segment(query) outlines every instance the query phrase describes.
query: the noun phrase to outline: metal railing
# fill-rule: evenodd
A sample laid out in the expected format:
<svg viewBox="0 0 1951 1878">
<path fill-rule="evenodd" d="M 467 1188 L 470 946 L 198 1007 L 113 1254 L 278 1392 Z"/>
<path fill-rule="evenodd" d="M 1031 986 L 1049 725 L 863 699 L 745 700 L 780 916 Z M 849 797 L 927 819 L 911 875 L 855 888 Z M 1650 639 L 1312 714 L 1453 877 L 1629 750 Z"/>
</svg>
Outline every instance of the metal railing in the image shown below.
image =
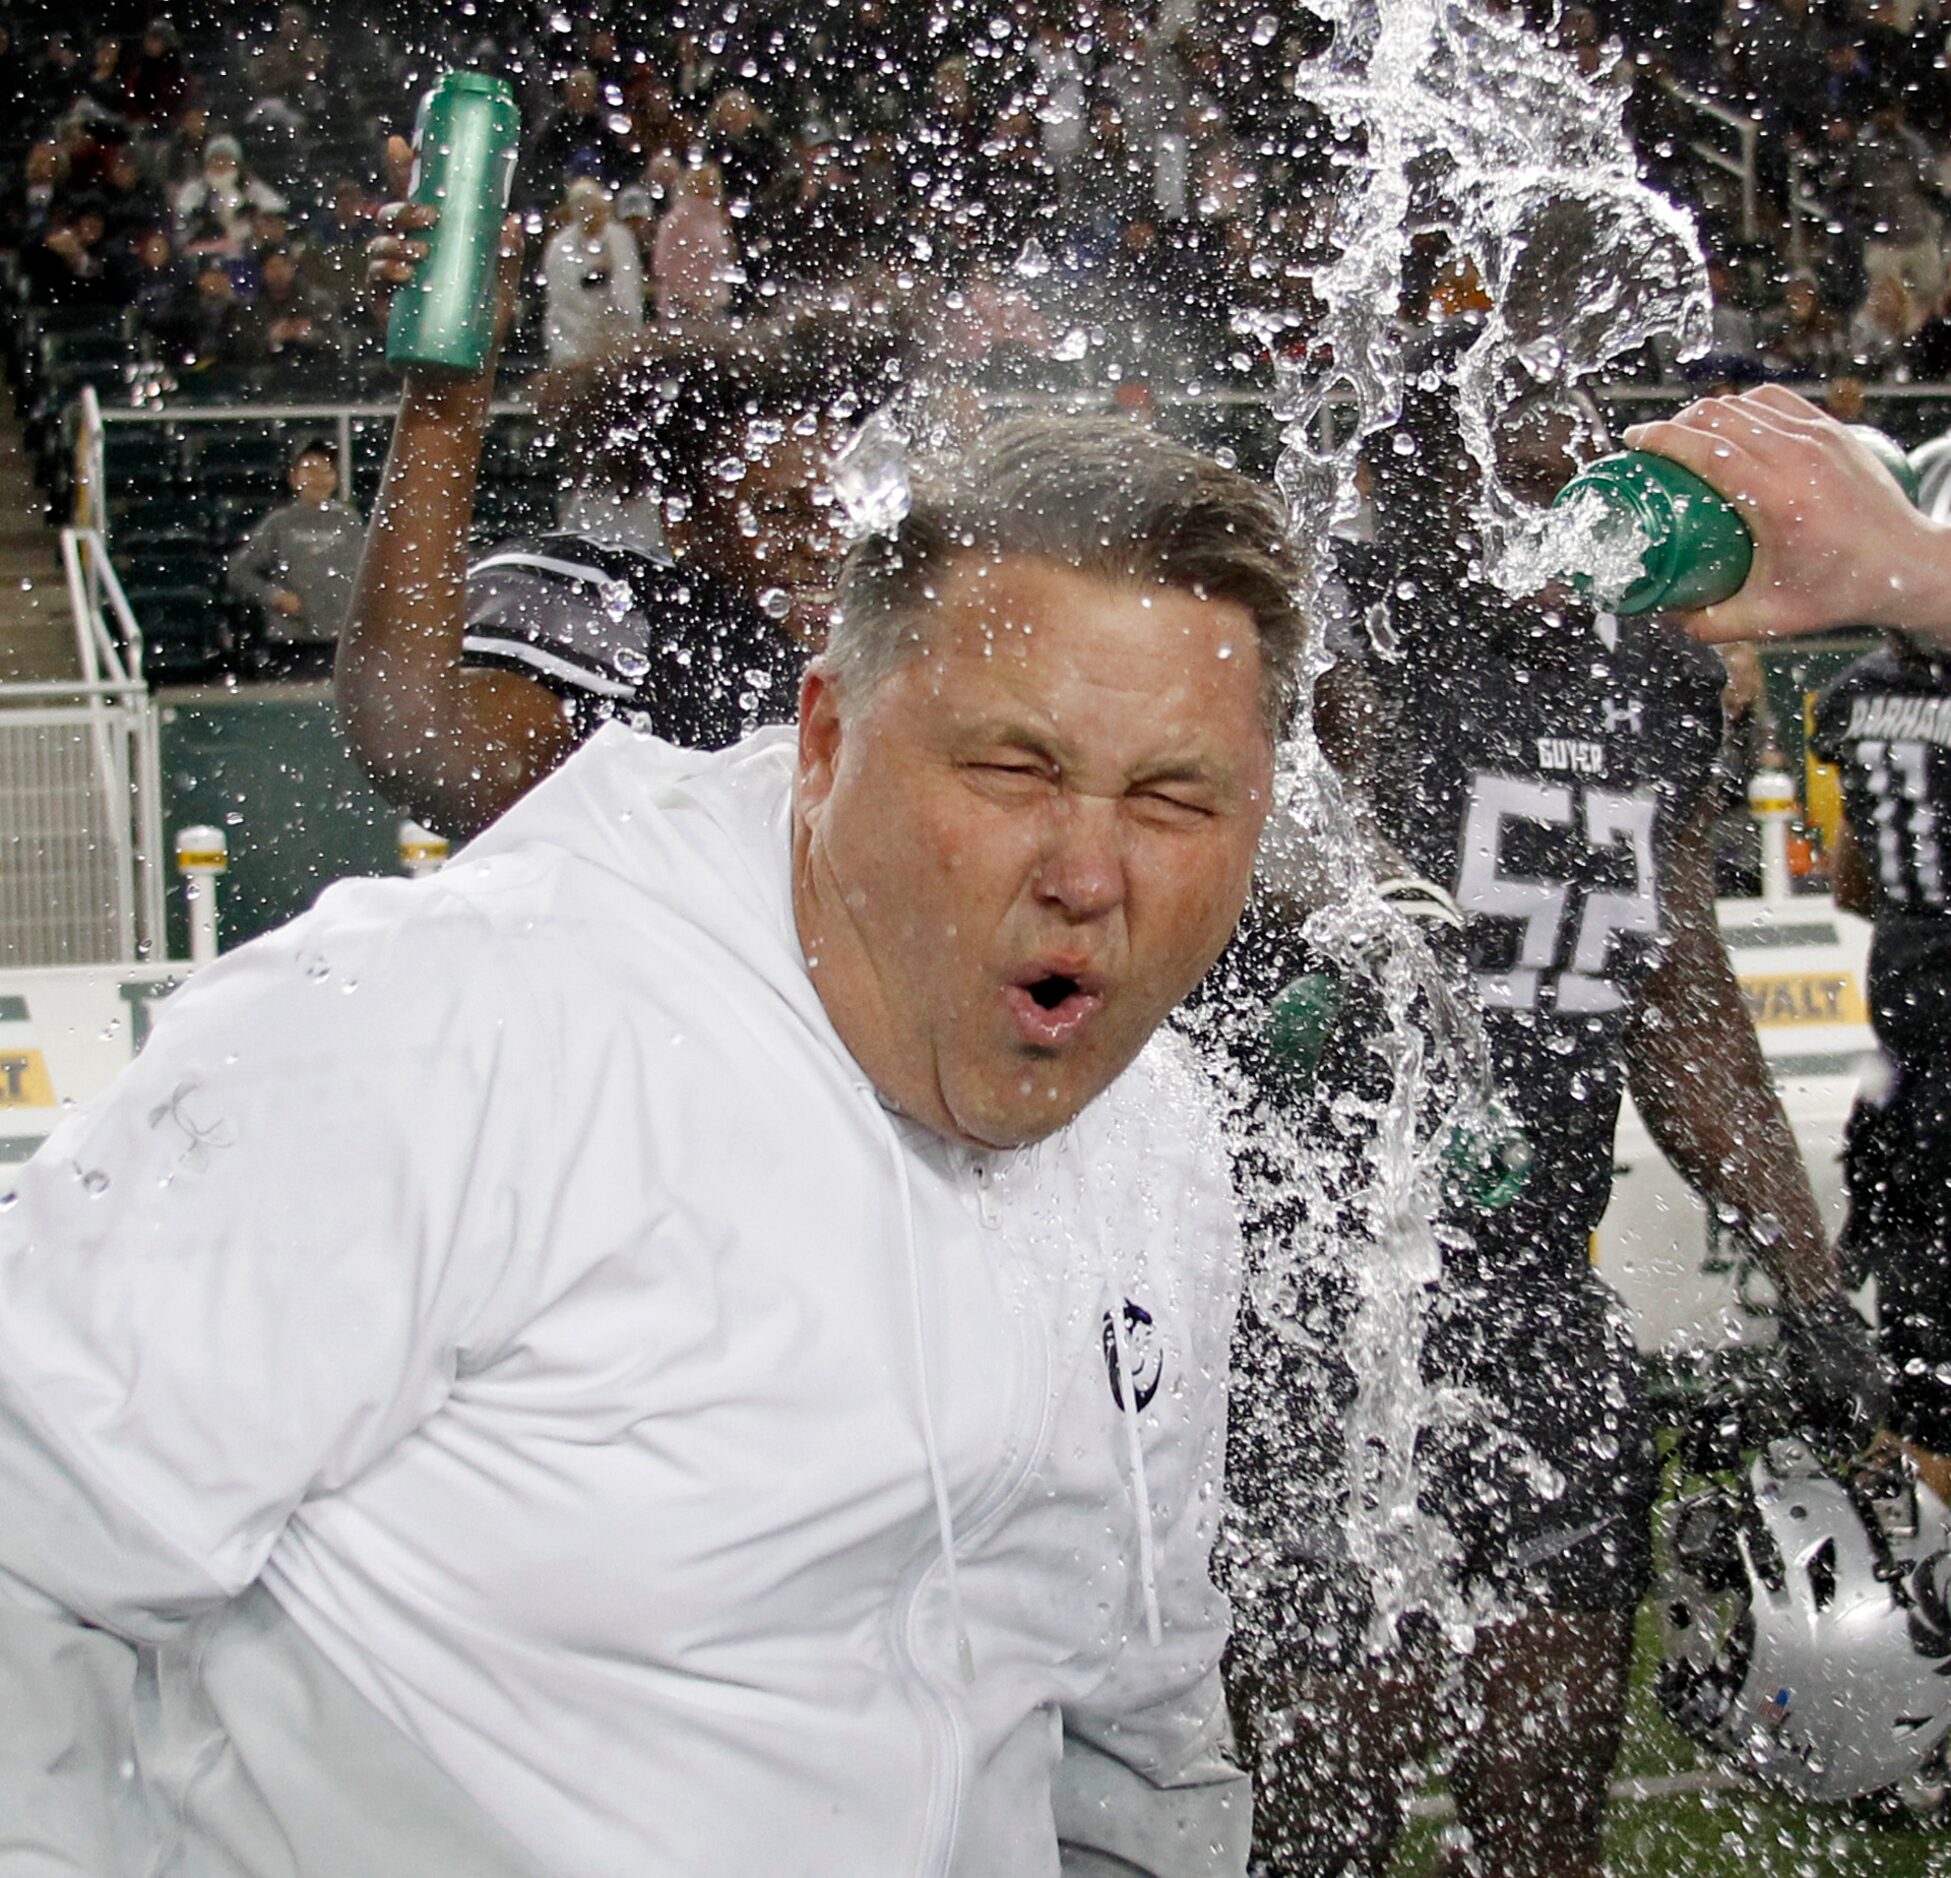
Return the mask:
<svg viewBox="0 0 1951 1878">
<path fill-rule="evenodd" d="M 1739 185 L 1743 239 L 1753 242 L 1758 236 L 1757 156 L 1759 133 L 1757 120 L 1709 98 L 1675 81 L 1667 85 L 1670 95 L 1690 109 L 1708 127 L 1703 135 L 1689 139 L 1689 151 L 1706 165 L 1733 177 Z"/>
<path fill-rule="evenodd" d="M 70 528 L 62 531 L 61 551 L 75 633 L 79 679 L 0 684 L 0 963 L 17 966 L 130 962 L 164 955 L 161 791 L 155 708 L 142 680 L 136 628 L 97 531 Z"/>
<path fill-rule="evenodd" d="M 345 402 L 149 403 L 132 406 L 103 406 L 93 385 L 83 385 L 77 399 L 73 517 L 76 526 L 107 535 L 107 492 L 103 439 L 108 427 L 127 425 L 167 425 L 181 428 L 241 424 L 295 423 L 330 428 L 335 447 L 341 499 L 351 503 L 354 495 L 354 425 L 376 420 L 390 424 L 398 414 L 398 400 Z M 533 405 L 519 400 L 495 399 L 489 406 L 489 418 L 533 416 Z"/>
</svg>

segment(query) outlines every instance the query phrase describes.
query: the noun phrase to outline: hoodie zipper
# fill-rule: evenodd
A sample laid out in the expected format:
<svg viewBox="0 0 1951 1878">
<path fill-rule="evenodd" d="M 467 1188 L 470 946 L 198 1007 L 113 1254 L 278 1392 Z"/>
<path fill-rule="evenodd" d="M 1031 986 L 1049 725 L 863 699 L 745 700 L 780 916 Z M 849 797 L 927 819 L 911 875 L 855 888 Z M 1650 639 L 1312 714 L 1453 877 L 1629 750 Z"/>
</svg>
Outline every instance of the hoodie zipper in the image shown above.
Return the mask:
<svg viewBox="0 0 1951 1878">
<path fill-rule="evenodd" d="M 1051 1339 L 1037 1301 L 1035 1275 L 1013 1241 L 1002 1235 L 1007 1268 L 997 1274 L 1016 1333 L 1023 1366 L 1023 1400 L 1031 1412 L 1026 1436 L 966 1508 L 966 1522 L 956 1526 L 957 1549 L 978 1544 L 999 1526 L 1019 1500 L 1044 1449 L 1052 1417 L 1050 1378 L 1053 1366 Z M 898 1629 L 902 1652 L 913 1674 L 932 1699 L 926 1707 L 942 1757 L 924 1838 L 923 1871 L 947 1873 L 959 1835 L 965 1737 L 956 1710 L 956 1693 L 945 1678 L 923 1664 L 919 1631 L 922 1595 L 944 1567 L 939 1553 L 922 1568 L 909 1591 Z M 970 1161 L 978 1215 L 984 1228 L 1001 1235 L 1003 1211 L 992 1164 L 983 1158 Z"/>
<path fill-rule="evenodd" d="M 972 1163 L 978 1213 L 983 1225 L 990 1230 L 1000 1230 L 1002 1223 L 1001 1207 L 995 1191 L 993 1170 L 986 1159 L 977 1158 Z"/>
</svg>

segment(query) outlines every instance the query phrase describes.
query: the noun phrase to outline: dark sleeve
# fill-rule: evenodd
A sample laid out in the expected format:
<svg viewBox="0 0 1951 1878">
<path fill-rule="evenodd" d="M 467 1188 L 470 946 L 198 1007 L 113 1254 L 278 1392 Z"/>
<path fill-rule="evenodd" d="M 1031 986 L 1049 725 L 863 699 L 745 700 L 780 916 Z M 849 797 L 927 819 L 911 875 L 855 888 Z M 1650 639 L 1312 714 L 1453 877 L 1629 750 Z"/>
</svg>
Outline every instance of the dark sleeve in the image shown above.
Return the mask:
<svg viewBox="0 0 1951 1878">
<path fill-rule="evenodd" d="M 546 544 L 534 547 L 515 544 L 494 551 L 470 568 L 466 586 L 463 664 L 517 671 L 570 701 L 606 710 L 624 708 L 637 698 L 648 663 L 648 625 L 627 583 Z"/>
<path fill-rule="evenodd" d="M 1823 686 L 1814 704 L 1810 747 L 1820 760 L 1836 766 L 1847 762 L 1846 732 L 1851 696 L 1863 664 L 1859 662 L 1848 667 Z"/>
</svg>

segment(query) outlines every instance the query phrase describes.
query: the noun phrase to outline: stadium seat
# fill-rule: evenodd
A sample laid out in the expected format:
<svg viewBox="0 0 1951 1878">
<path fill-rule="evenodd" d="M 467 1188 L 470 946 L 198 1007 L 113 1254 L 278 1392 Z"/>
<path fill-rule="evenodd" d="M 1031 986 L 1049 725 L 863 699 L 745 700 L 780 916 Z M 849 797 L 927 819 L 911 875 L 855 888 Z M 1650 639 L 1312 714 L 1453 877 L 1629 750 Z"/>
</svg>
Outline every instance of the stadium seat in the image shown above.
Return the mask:
<svg viewBox="0 0 1951 1878">
<path fill-rule="evenodd" d="M 172 585 L 129 591 L 130 607 L 144 640 L 144 671 L 153 683 L 213 676 L 222 665 L 227 648 L 226 610 L 220 599 L 201 586 Z"/>
<path fill-rule="evenodd" d="M 108 423 L 103 428 L 103 465 L 106 488 L 111 502 L 149 495 L 163 496 L 181 487 L 186 478 L 181 440 L 173 426 L 151 423 Z"/>
</svg>

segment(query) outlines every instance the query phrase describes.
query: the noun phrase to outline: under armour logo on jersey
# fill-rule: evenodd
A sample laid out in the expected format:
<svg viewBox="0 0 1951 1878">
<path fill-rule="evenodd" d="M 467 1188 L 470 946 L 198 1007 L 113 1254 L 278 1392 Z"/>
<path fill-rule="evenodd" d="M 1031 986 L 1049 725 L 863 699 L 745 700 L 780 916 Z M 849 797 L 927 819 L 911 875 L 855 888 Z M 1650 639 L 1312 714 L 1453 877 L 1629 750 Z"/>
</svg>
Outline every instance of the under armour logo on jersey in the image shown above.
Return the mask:
<svg viewBox="0 0 1951 1878">
<path fill-rule="evenodd" d="M 1163 1355 L 1150 1312 L 1127 1298 L 1123 1304 L 1123 1343 L 1129 1357 L 1135 1385 L 1134 1393 L 1137 1410 L 1144 1410 L 1156 1395 L 1162 1375 Z M 1117 1333 L 1109 1311 L 1103 1318 L 1102 1340 L 1113 1401 L 1121 1411 L 1125 1407 Z"/>
<path fill-rule="evenodd" d="M 1609 700 L 1603 704 L 1605 732 L 1610 733 L 1626 727 L 1636 736 L 1643 734 L 1643 702 L 1636 700 L 1622 705 Z"/>
</svg>

